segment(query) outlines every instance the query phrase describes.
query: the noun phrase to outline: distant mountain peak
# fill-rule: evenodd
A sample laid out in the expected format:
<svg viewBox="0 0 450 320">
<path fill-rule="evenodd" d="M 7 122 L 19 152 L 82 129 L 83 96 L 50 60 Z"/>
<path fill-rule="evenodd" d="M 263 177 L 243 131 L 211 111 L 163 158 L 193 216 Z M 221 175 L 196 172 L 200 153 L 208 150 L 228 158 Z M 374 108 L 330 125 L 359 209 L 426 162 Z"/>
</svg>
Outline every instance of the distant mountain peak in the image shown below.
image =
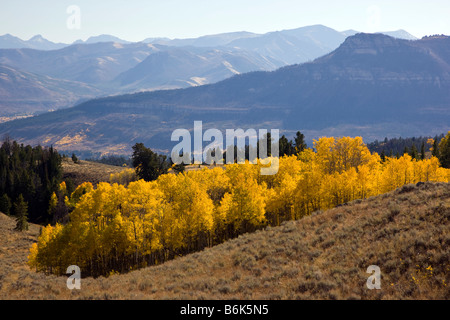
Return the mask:
<svg viewBox="0 0 450 320">
<path fill-rule="evenodd" d="M 32 37 L 28 40 L 23 40 L 17 37 L 10 34 L 6 34 L 0 37 L 0 49 L 20 49 L 24 48 L 40 50 L 54 50 L 62 48 L 69 45 L 61 43 L 55 43 L 46 39 L 41 35 L 39 34 Z"/>
<path fill-rule="evenodd" d="M 34 36 L 27 41 L 31 42 L 48 42 L 50 41 L 46 39 L 41 35 L 39 34 Z"/>
<path fill-rule="evenodd" d="M 126 44 L 131 42 L 118 38 L 118 37 L 106 34 L 101 34 L 101 35 L 89 37 L 84 43 L 89 43 L 87 44 L 102 42 L 114 42 Z"/>
<path fill-rule="evenodd" d="M 12 35 L 8 33 L 1 36 L 3 38 L 7 38 L 12 39 L 10 38 L 18 39 L 19 39 L 19 38 Z"/>
<path fill-rule="evenodd" d="M 329 30 L 333 28 L 331 28 L 321 24 L 316 24 L 314 25 L 305 26 L 298 29 L 300 29 L 308 30 L 309 29 L 316 29 Z"/>
</svg>

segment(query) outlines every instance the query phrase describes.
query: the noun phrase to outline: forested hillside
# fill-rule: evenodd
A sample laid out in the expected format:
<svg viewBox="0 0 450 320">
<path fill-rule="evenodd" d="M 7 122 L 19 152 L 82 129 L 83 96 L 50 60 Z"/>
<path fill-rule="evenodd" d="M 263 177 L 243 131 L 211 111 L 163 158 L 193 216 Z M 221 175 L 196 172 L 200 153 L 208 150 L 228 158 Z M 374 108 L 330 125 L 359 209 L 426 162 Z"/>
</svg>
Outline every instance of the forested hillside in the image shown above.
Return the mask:
<svg viewBox="0 0 450 320">
<path fill-rule="evenodd" d="M 261 164 L 230 164 L 223 168 L 207 169 L 177 174 L 162 174 L 158 179 L 148 182 L 141 180 L 125 185 L 101 183 L 95 188 L 88 182 L 81 185 L 70 195 L 61 187 L 60 191 L 71 212 L 69 223 L 44 227 L 37 243 L 33 244 L 29 258 L 29 265 L 39 271 L 61 275 L 65 273 L 67 266 L 75 264 L 82 268 L 84 275 L 98 276 L 118 272 L 125 272 L 162 262 L 218 244 L 243 234 L 269 226 L 278 226 L 284 221 L 300 219 L 320 210 L 325 210 L 358 199 L 363 199 L 391 191 L 406 184 L 433 181 L 449 182 L 450 170 L 441 168 L 437 157 L 417 161 L 406 154 L 399 158 L 386 158 L 383 162 L 378 154 L 371 154 L 361 138 L 322 138 L 313 145 L 317 152 L 307 149 L 297 155 L 279 158 L 279 172 L 272 176 L 260 176 Z"/>
<path fill-rule="evenodd" d="M 402 155 L 405 153 L 412 153 L 416 152 L 418 156 L 422 157 L 422 151 L 426 154 L 432 152 L 434 142 L 436 141 L 436 145 L 434 145 L 435 150 L 436 147 L 444 136 L 443 134 L 432 137 L 419 137 L 401 138 L 403 137 L 387 139 L 387 138 L 381 141 L 376 140 L 376 141 L 367 144 L 368 147 L 371 152 L 376 152 L 379 154 L 384 154 L 388 156 L 393 156 Z"/>
<path fill-rule="evenodd" d="M 61 157 L 55 149 L 49 148 L 25 146 L 7 138 L 3 142 L 0 148 L 0 194 L 2 197 L 2 203 L 15 202 L 21 194 L 28 205 L 28 217 L 30 221 L 37 223 L 43 223 L 54 222 L 52 213 L 48 211 L 51 197 L 53 193 L 57 191 L 62 180 L 62 176 Z"/>
</svg>

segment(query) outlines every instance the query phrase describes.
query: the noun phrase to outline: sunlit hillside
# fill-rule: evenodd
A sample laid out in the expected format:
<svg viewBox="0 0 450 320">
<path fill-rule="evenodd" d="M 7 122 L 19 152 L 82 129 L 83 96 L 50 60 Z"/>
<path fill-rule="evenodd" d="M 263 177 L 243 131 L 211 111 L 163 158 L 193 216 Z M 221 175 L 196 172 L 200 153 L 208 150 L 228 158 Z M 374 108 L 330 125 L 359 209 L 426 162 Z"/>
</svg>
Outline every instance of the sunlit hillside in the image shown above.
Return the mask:
<svg viewBox="0 0 450 320">
<path fill-rule="evenodd" d="M 38 228 L 32 224 L 30 232 L 20 233 L 13 231 L 15 221 L 1 214 L 0 235 L 0 299 L 233 299 L 450 299 L 450 267 L 449 263 L 450 231 L 450 185 L 446 183 L 426 183 L 417 185 L 407 185 L 392 192 L 322 212 L 317 212 L 303 219 L 241 236 L 217 246 L 167 262 L 161 265 L 110 277 L 86 278 L 81 280 L 81 290 L 69 290 L 66 286 L 67 276 L 44 275 L 26 267 L 28 247 L 38 235 Z M 367 277 L 366 268 L 371 265 L 378 265 L 381 270 L 381 290 L 369 290 L 366 286 Z"/>
</svg>

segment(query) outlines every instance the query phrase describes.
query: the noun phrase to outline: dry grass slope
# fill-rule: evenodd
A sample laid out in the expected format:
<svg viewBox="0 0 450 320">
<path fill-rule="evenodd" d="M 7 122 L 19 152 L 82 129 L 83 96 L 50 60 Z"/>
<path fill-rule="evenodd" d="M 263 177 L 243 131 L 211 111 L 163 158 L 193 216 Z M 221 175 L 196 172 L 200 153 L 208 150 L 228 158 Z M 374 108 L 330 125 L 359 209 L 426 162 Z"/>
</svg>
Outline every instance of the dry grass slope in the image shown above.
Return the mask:
<svg viewBox="0 0 450 320">
<path fill-rule="evenodd" d="M 75 185 L 79 185 L 87 181 L 88 181 L 95 185 L 101 182 L 109 182 L 110 174 L 122 172 L 122 171 L 127 168 L 88 161 L 79 160 L 79 163 L 74 163 L 71 158 L 64 158 L 62 162 L 63 174 L 63 181 L 69 178 L 73 181 Z"/>
<path fill-rule="evenodd" d="M 242 236 L 218 246 L 171 261 L 162 265 L 106 278 L 82 279 L 81 290 L 70 291 L 66 287 L 66 278 L 34 273 L 25 266 L 27 248 L 37 236 L 37 227 L 33 225 L 29 232 L 22 234 L 12 231 L 14 224 L 10 218 L 2 216 L 0 220 L 0 298 L 5 299 L 344 299 L 450 299 L 450 183 L 427 183 L 419 185 L 408 185 L 387 194 L 351 203 L 325 212 L 318 212 L 304 219 Z M 378 265 L 381 269 L 381 290 L 368 290 L 366 286 L 367 275 L 366 270 L 369 265 Z"/>
</svg>

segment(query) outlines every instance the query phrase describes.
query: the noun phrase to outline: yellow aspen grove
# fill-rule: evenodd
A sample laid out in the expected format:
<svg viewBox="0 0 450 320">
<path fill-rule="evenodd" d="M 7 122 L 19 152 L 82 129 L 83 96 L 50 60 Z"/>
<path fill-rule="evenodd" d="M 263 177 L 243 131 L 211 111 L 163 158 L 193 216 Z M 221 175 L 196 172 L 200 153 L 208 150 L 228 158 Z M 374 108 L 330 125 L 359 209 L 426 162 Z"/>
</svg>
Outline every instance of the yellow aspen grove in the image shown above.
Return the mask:
<svg viewBox="0 0 450 320">
<path fill-rule="evenodd" d="M 320 209 L 323 207 L 322 200 L 324 198 L 322 185 L 324 181 L 323 162 L 311 149 L 305 149 L 299 157 L 304 164 L 302 168 L 302 174 L 301 178 L 298 182 L 295 191 L 294 213 L 295 219 L 299 219 L 306 215 L 308 215 L 315 211 Z"/>
<path fill-rule="evenodd" d="M 274 175 L 260 175 L 261 164 L 232 164 L 217 168 L 162 175 L 153 182 L 133 181 L 130 171 L 111 177 L 110 183 L 99 183 L 95 188 L 88 182 L 82 184 L 69 196 L 64 185 L 60 186 L 61 195 L 66 197 L 66 205 L 71 209 L 66 224 L 49 225 L 42 228 L 38 241 L 31 246 L 28 264 L 38 272 L 64 274 L 68 265 L 78 265 L 85 276 L 106 276 L 114 272 L 125 272 L 142 267 L 161 263 L 170 259 L 220 243 L 246 232 L 251 232 L 269 225 L 273 226 L 280 225 L 283 221 L 299 219 L 318 210 L 325 210 L 350 201 L 366 198 L 391 191 L 406 184 L 415 184 L 421 181 L 450 181 L 450 169 L 442 168 L 437 157 L 417 161 L 406 154 L 399 158 L 386 157 L 383 162 L 377 153 L 371 154 L 360 138 L 321 138 L 314 143 L 315 150 L 307 149 L 294 156 L 280 157 L 278 172 Z M 57 204 L 56 193 L 51 199 L 53 207 Z"/>
<path fill-rule="evenodd" d="M 208 195 L 206 187 L 199 178 L 199 174 L 191 172 L 176 175 L 170 174 L 161 176 L 156 182 L 163 194 L 163 200 L 166 205 L 166 210 L 164 218 L 165 222 L 163 240 L 165 245 L 165 249 L 170 256 L 177 254 L 189 252 L 203 248 L 210 243 L 213 232 L 214 218 L 214 203 Z"/>
<path fill-rule="evenodd" d="M 63 248 L 58 244 L 62 229 L 61 225 L 57 224 L 54 226 L 49 225 L 46 227 L 42 227 L 38 241 L 38 242 L 33 244 L 30 250 L 30 253 L 28 257 L 29 261 L 29 266 L 34 268 L 38 271 L 41 271 L 47 273 L 53 273 L 60 274 L 62 270 L 60 265 L 64 257 L 61 250 Z"/>
<path fill-rule="evenodd" d="M 320 138 L 318 141 L 314 139 L 314 146 L 317 151 L 318 160 L 322 167 L 325 173 L 331 174 L 331 173 L 336 172 L 341 173 L 350 169 L 351 168 L 356 168 L 361 165 L 369 163 L 372 155 L 371 155 L 369 150 L 363 142 L 361 137 L 352 138 L 346 137 L 337 140 L 333 138 Z"/>
<path fill-rule="evenodd" d="M 162 193 L 157 187 L 155 182 L 148 183 L 143 180 L 130 183 L 127 190 L 127 198 L 122 205 L 123 215 L 125 218 L 125 227 L 130 237 L 131 245 L 134 249 L 135 261 L 136 265 L 146 265 L 154 263 L 156 260 L 155 252 L 159 252 L 162 248 L 160 222 L 161 224 Z"/>
<path fill-rule="evenodd" d="M 227 193 L 222 200 L 219 209 L 225 219 L 225 224 L 227 227 L 227 236 L 230 238 L 234 237 L 239 234 L 256 230 L 265 223 L 265 197 L 266 189 L 265 185 L 258 185 L 256 179 L 247 176 L 243 171 L 235 176 L 234 184 L 232 184 L 231 193 Z"/>
<path fill-rule="evenodd" d="M 272 179 L 268 184 L 272 188 L 267 190 L 266 211 L 266 217 L 270 225 L 279 225 L 283 221 L 296 219 L 294 208 L 296 194 L 295 193 L 297 186 L 302 178 L 303 162 L 297 160 L 297 156 L 285 156 L 280 161 L 279 170 L 277 174 L 273 176 L 264 176 L 268 179 Z"/>
</svg>

